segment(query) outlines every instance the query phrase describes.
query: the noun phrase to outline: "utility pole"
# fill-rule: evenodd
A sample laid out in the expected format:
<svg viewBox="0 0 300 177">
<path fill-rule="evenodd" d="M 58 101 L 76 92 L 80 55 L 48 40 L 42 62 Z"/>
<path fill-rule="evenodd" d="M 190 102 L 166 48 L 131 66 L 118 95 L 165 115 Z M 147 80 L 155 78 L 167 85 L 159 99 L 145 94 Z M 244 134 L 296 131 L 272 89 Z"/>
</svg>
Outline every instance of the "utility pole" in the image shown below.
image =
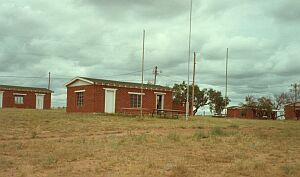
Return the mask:
<svg viewBox="0 0 300 177">
<path fill-rule="evenodd" d="M 195 73 L 196 59 L 196 52 L 194 52 L 194 60 L 193 75 L 192 90 L 192 107 L 191 105 L 192 109 L 192 114 L 194 115 L 193 111 L 194 105 L 195 91 Z"/>
<path fill-rule="evenodd" d="M 190 63 L 191 47 L 191 41 L 192 25 L 192 0 L 190 2 L 190 16 L 189 23 L 190 21 L 189 26 L 189 46 L 188 51 L 189 49 L 188 53 L 189 51 L 188 58 L 188 75 L 187 88 L 186 103 L 186 116 L 185 114 L 186 120 L 188 120 L 189 112 L 190 108 L 189 110 L 189 81 L 190 67 Z"/>
<path fill-rule="evenodd" d="M 49 71 L 48 76 L 48 90 L 50 90 L 51 77 L 51 73 Z"/>
<path fill-rule="evenodd" d="M 157 65 L 156 67 L 155 65 L 154 74 L 154 85 L 156 85 L 156 80 L 158 72 L 157 68 L 158 69 Z"/>
<path fill-rule="evenodd" d="M 140 113 L 141 119 L 143 116 L 143 90 L 144 74 L 144 55 L 145 39 L 145 30 L 143 30 L 143 40 L 142 55 L 142 73 L 141 88 L 141 96 L 140 94 L 141 98 L 140 111 Z"/>
<path fill-rule="evenodd" d="M 226 79 L 225 94 L 225 115 L 227 118 L 227 98 L 228 84 L 228 49 L 227 47 L 226 60 Z"/>
</svg>

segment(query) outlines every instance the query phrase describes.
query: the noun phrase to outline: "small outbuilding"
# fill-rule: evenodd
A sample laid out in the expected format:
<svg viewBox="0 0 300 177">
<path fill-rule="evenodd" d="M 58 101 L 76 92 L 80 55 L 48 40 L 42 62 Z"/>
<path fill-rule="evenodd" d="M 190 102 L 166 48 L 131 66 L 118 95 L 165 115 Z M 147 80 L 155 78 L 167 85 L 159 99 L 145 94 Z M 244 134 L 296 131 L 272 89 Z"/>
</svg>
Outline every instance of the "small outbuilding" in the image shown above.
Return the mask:
<svg viewBox="0 0 300 177">
<path fill-rule="evenodd" d="M 141 102 L 142 101 L 143 112 L 146 114 L 149 113 L 155 109 L 172 109 L 172 88 L 157 85 L 147 84 L 143 84 L 143 91 L 141 88 L 141 84 L 139 83 L 123 82 L 110 80 L 98 79 L 82 77 L 76 77 L 64 85 L 67 87 L 67 112 L 88 112 L 111 113 L 120 113 L 125 112 L 136 113 L 140 112 Z"/>
<path fill-rule="evenodd" d="M 51 107 L 51 95 L 52 91 L 48 89 L 44 88 L 28 87 L 15 86 L 7 85 L 0 85 L 0 108 L 18 108 L 39 109 L 50 109 Z"/>
<path fill-rule="evenodd" d="M 254 109 L 249 108 L 245 108 L 238 106 L 232 106 L 227 108 L 227 117 L 235 118 L 239 118 L 254 119 L 256 116 L 256 110 Z"/>
<path fill-rule="evenodd" d="M 299 120 L 300 118 L 300 102 L 295 102 L 297 103 L 292 103 L 285 105 L 284 109 L 285 113 L 285 119 L 290 120 Z"/>
<path fill-rule="evenodd" d="M 245 107 L 236 106 L 232 106 L 227 108 L 227 117 L 236 118 L 253 119 L 275 119 L 277 118 L 277 114 L 278 110 L 266 111 L 268 110 L 263 110 L 255 108 Z"/>
</svg>

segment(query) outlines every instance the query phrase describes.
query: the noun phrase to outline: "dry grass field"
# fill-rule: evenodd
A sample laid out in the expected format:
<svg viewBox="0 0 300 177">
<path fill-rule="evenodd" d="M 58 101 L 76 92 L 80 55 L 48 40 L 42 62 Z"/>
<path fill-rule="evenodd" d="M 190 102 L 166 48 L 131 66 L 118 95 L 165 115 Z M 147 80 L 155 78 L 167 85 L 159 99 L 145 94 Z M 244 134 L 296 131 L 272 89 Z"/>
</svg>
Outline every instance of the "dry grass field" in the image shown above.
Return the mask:
<svg viewBox="0 0 300 177">
<path fill-rule="evenodd" d="M 38 176 L 53 177 L 57 176 L 68 177 L 89 177 L 93 176 L 110 177 L 116 176 L 121 177 L 147 176 L 186 177 L 200 176 L 223 177 L 246 176 L 253 177 L 268 176 L 273 177 L 300 176 L 300 121 L 272 121 L 232 119 L 225 119 L 194 117 L 187 122 L 182 118 L 174 120 L 168 119 L 127 117 L 97 114 L 69 114 L 62 111 L 53 110 L 45 111 L 9 109 L 2 109 L 0 113 L 0 176 L 33 177 Z"/>
</svg>

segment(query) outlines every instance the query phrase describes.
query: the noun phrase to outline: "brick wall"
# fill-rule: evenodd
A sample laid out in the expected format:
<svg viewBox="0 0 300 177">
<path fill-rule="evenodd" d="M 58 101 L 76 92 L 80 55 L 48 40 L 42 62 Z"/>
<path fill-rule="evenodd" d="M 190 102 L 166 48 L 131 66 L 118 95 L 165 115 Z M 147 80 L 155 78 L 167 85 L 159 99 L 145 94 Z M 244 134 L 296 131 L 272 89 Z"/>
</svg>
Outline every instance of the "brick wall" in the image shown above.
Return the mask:
<svg viewBox="0 0 300 177">
<path fill-rule="evenodd" d="M 105 98 L 105 88 L 113 89 L 117 89 L 116 92 L 116 100 L 115 104 L 116 112 L 122 112 L 122 108 L 130 108 L 130 94 L 127 92 L 135 92 L 139 93 L 141 89 L 134 88 L 116 87 L 112 86 L 90 85 L 85 86 L 67 87 L 67 112 L 104 112 Z M 153 109 L 156 108 L 156 96 L 155 92 L 167 93 L 164 96 L 164 109 L 172 109 L 172 91 L 168 91 L 148 90 L 144 89 L 143 93 L 146 93 L 143 97 L 143 108 Z M 77 107 L 76 102 L 76 92 L 74 92 L 80 90 L 85 90 L 84 95 L 84 105 L 81 107 Z"/>
<path fill-rule="evenodd" d="M 285 119 L 290 120 L 297 120 L 296 115 L 294 110 L 294 106 L 287 105 L 287 107 L 286 105 L 284 109 L 285 111 Z"/>
<path fill-rule="evenodd" d="M 38 92 L 21 91 L 3 90 L 0 91 L 4 91 L 3 96 L 3 100 L 2 107 L 5 108 L 18 108 L 35 109 L 36 107 L 36 93 Z M 51 107 L 51 95 L 50 93 L 46 93 L 44 97 L 44 109 L 50 109 Z M 24 101 L 23 99 L 24 104 L 15 104 L 15 97 L 14 93 L 25 94 L 24 97 Z M 42 92 L 41 94 L 43 94 Z"/>
</svg>

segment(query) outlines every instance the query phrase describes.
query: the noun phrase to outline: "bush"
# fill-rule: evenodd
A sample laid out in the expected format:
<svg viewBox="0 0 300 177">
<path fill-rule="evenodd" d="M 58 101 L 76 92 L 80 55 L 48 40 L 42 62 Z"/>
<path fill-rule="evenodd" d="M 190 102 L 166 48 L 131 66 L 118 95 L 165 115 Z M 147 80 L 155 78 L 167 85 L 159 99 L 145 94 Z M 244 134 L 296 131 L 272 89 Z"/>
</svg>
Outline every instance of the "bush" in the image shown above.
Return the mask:
<svg viewBox="0 0 300 177">
<path fill-rule="evenodd" d="M 175 132 L 173 133 L 169 133 L 167 138 L 170 140 L 175 141 L 179 141 L 180 140 L 180 136 L 176 133 Z"/>
<path fill-rule="evenodd" d="M 215 127 L 210 131 L 210 135 L 213 136 L 226 136 L 226 132 L 225 132 L 219 127 Z"/>
<path fill-rule="evenodd" d="M 238 129 L 239 127 L 239 126 L 235 124 L 232 124 L 227 127 L 232 128 Z"/>
<path fill-rule="evenodd" d="M 202 131 L 198 131 L 194 134 L 193 138 L 198 141 L 205 138 L 209 138 L 208 137 L 207 133 L 206 133 Z"/>
</svg>

